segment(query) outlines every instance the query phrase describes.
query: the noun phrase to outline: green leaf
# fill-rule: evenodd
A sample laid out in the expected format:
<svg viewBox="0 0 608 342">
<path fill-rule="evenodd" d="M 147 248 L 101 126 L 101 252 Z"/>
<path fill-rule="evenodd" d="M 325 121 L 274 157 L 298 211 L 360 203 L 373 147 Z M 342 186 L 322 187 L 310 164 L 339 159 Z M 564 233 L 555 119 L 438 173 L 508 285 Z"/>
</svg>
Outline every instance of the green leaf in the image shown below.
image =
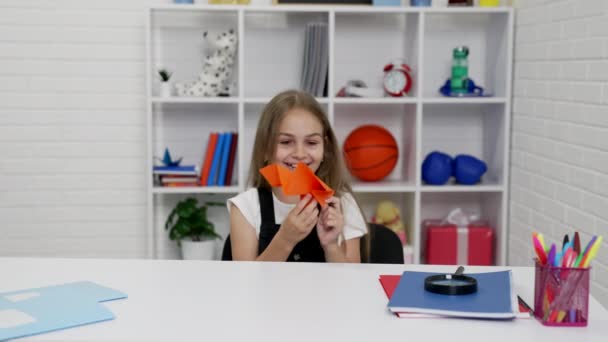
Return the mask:
<svg viewBox="0 0 608 342">
<path fill-rule="evenodd" d="M 171 240 L 178 240 L 189 237 L 196 241 L 203 239 L 210 239 L 221 238 L 221 236 L 215 232 L 214 226 L 212 222 L 208 221 L 207 217 L 208 211 L 208 206 L 218 206 L 225 207 L 225 203 L 209 201 L 198 207 L 198 201 L 194 198 L 190 197 L 178 202 L 169 215 L 165 224 L 165 229 L 169 229 L 169 236 Z"/>
</svg>

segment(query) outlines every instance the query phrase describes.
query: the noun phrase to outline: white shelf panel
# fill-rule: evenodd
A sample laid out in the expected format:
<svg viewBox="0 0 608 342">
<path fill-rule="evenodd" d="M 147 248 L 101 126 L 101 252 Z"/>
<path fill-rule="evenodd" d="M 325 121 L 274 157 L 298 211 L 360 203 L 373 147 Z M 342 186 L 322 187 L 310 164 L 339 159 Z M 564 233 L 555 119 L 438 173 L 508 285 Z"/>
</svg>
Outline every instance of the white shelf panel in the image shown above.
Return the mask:
<svg viewBox="0 0 608 342">
<path fill-rule="evenodd" d="M 421 192 L 433 193 L 450 192 L 501 192 L 505 191 L 505 187 L 501 185 L 475 185 L 471 186 L 463 185 L 452 185 L 434 186 L 424 185 L 420 187 Z"/>
<path fill-rule="evenodd" d="M 239 98 L 233 97 L 172 97 L 168 98 L 160 97 L 152 97 L 151 102 L 155 104 L 161 104 L 184 103 L 221 103 L 236 104 L 240 102 Z"/>
<path fill-rule="evenodd" d="M 347 97 L 333 98 L 331 102 L 338 104 L 414 104 L 418 102 L 418 97 L 395 97 L 373 98 L 369 98 Z"/>
<path fill-rule="evenodd" d="M 247 12 L 323 12 L 350 13 L 451 13 L 507 13 L 513 10 L 508 7 L 434 7 L 427 8 L 423 7 L 397 6 L 342 6 L 320 5 L 280 5 L 262 6 L 240 5 L 219 5 L 197 4 L 168 4 L 166 5 L 155 5 L 150 7 L 151 10 L 182 11 L 202 10 L 209 11 L 232 11 L 243 10 Z"/>
<path fill-rule="evenodd" d="M 507 98 L 503 97 L 430 97 L 432 98 L 426 97 L 428 98 L 423 98 L 422 102 L 425 104 L 507 104 Z"/>
<path fill-rule="evenodd" d="M 361 193 L 386 193 L 409 192 L 415 192 L 416 188 L 415 184 L 410 183 L 406 182 L 394 181 L 381 181 L 377 182 L 373 182 L 369 183 L 365 182 L 353 182 L 352 184 L 354 192 Z"/>
<path fill-rule="evenodd" d="M 271 99 L 271 97 L 248 97 L 244 99 L 244 103 L 257 104 L 264 104 L 268 103 Z M 325 104 L 329 103 L 329 99 L 324 97 L 319 98 L 319 97 L 315 99 L 320 103 Z"/>
<path fill-rule="evenodd" d="M 244 8 L 248 6 L 236 5 L 218 5 L 196 4 L 167 4 L 165 5 L 156 5 L 149 7 L 153 11 L 182 11 L 187 12 L 199 10 L 210 11 L 236 11 Z"/>
<path fill-rule="evenodd" d="M 237 193 L 242 190 L 237 186 L 213 186 L 201 187 L 203 186 L 195 187 L 197 186 L 189 187 L 162 187 L 156 186 L 152 189 L 154 194 L 195 194 L 218 193 Z"/>
<path fill-rule="evenodd" d="M 420 13 L 428 13 L 435 14 L 433 13 L 450 14 L 460 14 L 458 13 L 467 14 L 471 14 L 494 13 L 510 13 L 513 9 L 509 7 L 431 7 L 429 8 L 420 8 Z"/>
</svg>

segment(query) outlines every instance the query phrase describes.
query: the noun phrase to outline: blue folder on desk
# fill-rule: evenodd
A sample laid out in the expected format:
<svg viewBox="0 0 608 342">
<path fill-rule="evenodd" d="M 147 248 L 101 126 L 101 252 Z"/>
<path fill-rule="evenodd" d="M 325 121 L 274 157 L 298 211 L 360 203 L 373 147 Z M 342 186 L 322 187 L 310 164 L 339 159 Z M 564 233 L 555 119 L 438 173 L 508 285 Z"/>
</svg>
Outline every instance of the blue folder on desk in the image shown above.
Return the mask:
<svg viewBox="0 0 608 342">
<path fill-rule="evenodd" d="M 511 271 L 504 271 L 483 273 L 465 274 L 476 279 L 478 284 L 478 289 L 476 293 L 465 295 L 446 295 L 433 293 L 425 290 L 424 282 L 427 277 L 438 273 L 418 272 L 405 271 L 402 276 L 388 303 L 388 309 L 399 314 L 403 312 L 433 314 L 448 316 L 497 319 L 510 319 L 515 318 L 517 300 L 512 288 Z"/>
<path fill-rule="evenodd" d="M 103 306 L 100 302 L 126 298 L 127 294 L 90 282 L 77 282 L 67 284 L 0 293 L 0 341 L 52 331 L 92 323 L 114 319 L 113 313 Z"/>
</svg>

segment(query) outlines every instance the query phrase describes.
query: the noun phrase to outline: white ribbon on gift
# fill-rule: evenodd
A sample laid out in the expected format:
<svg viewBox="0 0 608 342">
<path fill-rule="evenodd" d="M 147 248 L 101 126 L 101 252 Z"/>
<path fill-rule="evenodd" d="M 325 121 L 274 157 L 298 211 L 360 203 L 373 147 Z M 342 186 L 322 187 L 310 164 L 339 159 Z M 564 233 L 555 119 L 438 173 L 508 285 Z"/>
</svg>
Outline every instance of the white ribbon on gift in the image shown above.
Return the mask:
<svg viewBox="0 0 608 342">
<path fill-rule="evenodd" d="M 468 264 L 468 227 L 471 223 L 479 220 L 479 214 L 468 214 L 461 208 L 455 208 L 450 211 L 446 217 L 442 220 L 441 225 L 452 224 L 457 226 L 457 265 L 464 265 Z"/>
</svg>

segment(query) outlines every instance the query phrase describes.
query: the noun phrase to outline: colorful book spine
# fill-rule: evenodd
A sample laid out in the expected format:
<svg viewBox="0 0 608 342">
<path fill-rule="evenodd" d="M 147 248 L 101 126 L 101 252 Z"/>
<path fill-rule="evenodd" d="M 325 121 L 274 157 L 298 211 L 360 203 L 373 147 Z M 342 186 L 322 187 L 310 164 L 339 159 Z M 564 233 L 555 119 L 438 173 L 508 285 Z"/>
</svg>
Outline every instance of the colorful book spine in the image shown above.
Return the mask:
<svg viewBox="0 0 608 342">
<path fill-rule="evenodd" d="M 209 137 L 206 152 L 201 171 L 200 184 L 202 185 L 206 185 L 208 180 L 212 161 L 218 139 L 218 132 L 212 132 Z"/>
<path fill-rule="evenodd" d="M 221 161 L 221 154 L 226 137 L 224 133 L 219 134 L 219 135 L 217 144 L 214 153 L 210 170 L 209 176 L 206 183 L 207 186 L 211 186 L 216 185 L 217 177 L 219 172 L 219 168 Z"/>
<path fill-rule="evenodd" d="M 226 175 L 231 145 L 232 139 L 232 134 L 233 133 L 229 132 L 224 133 L 225 137 L 225 141 L 222 147 L 220 167 L 216 184 L 221 186 L 225 185 Z"/>
<path fill-rule="evenodd" d="M 232 144 L 231 144 L 229 160 L 228 165 L 226 179 L 224 185 L 231 185 L 234 165 L 235 164 L 236 152 L 238 144 L 238 134 L 234 132 L 232 134 Z"/>
</svg>

